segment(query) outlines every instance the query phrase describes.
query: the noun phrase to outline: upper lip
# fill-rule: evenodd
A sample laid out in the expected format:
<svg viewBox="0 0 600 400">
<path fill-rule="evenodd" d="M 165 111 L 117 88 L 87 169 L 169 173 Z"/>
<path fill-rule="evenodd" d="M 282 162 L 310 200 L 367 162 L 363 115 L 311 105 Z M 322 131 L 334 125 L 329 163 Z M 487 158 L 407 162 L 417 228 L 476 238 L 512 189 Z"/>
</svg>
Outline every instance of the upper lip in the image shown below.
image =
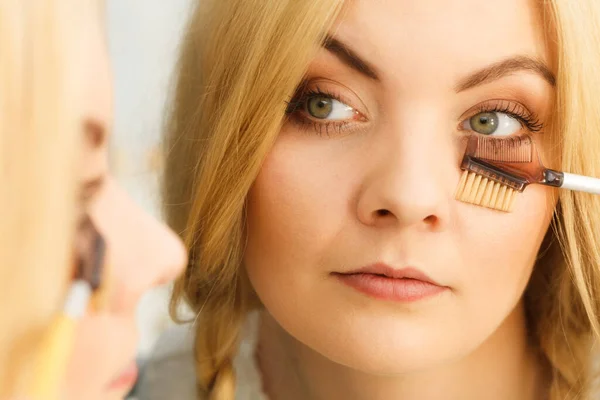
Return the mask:
<svg viewBox="0 0 600 400">
<path fill-rule="evenodd" d="M 347 272 L 344 272 L 345 275 L 358 274 L 369 274 L 380 275 L 391 278 L 400 279 L 411 279 L 418 280 L 439 286 L 443 286 L 418 269 L 417 268 L 409 267 L 397 269 L 383 263 L 376 263 Z"/>
</svg>

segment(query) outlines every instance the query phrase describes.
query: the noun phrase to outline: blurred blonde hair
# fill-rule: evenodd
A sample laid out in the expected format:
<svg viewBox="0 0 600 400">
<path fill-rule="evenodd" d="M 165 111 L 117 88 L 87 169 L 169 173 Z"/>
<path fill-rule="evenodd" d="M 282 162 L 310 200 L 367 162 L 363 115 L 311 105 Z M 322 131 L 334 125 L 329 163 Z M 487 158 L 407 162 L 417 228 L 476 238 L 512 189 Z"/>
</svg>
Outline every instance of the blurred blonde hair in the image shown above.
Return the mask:
<svg viewBox="0 0 600 400">
<path fill-rule="evenodd" d="M 75 205 L 75 146 L 77 145 L 73 103 L 69 103 L 68 73 L 65 49 L 69 37 L 63 28 L 68 25 L 68 2 L 57 0 L 2 0 L 0 4 L 0 292 L 0 398 L 19 395 L 26 387 L 29 370 L 44 328 L 60 304 L 67 280 Z"/>
<path fill-rule="evenodd" d="M 245 241 L 244 208 L 246 196 L 282 124 L 286 103 L 299 83 L 311 58 L 341 9 L 343 0 L 266 0 L 251 3 L 244 0 L 204 0 L 192 16 L 182 48 L 178 78 L 166 141 L 167 158 L 164 182 L 165 212 L 170 225 L 181 234 L 191 253 L 186 272 L 176 283 L 171 303 L 171 313 L 177 321 L 177 306 L 185 301 L 197 315 L 195 348 L 197 384 L 212 399 L 233 400 L 235 384 L 232 360 L 237 348 L 240 325 L 254 301 L 253 292 L 241 267 Z M 552 373 L 551 400 L 590 399 L 592 380 L 598 375 L 591 356 L 593 346 L 600 332 L 600 254 L 596 242 L 600 236 L 600 196 L 563 191 L 547 241 L 550 248 L 539 261 L 525 294 L 532 332 Z M 596 0 L 554 0 L 544 2 L 545 27 L 556 34 L 558 75 L 557 103 L 554 139 L 563 170 L 600 177 L 600 101 L 597 97 L 600 90 L 600 3 Z"/>
</svg>

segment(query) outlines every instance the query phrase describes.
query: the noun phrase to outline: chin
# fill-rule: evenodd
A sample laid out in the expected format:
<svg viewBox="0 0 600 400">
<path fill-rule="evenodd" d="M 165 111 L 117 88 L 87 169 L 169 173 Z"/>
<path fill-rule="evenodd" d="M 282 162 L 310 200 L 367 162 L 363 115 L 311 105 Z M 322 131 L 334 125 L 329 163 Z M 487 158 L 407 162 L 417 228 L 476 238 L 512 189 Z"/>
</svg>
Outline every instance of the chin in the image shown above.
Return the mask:
<svg viewBox="0 0 600 400">
<path fill-rule="evenodd" d="M 315 352 L 329 360 L 352 369 L 376 375 L 391 376 L 406 374 L 425 370 L 466 355 L 470 350 L 465 338 L 461 339 L 461 335 L 451 335 L 452 329 L 445 331 L 434 321 L 407 315 L 403 316 L 378 314 L 349 313 L 342 321 L 334 316 L 321 316 L 322 323 L 315 323 L 316 319 L 306 323 L 312 325 L 312 329 L 307 325 L 300 331 L 288 331 L 294 337 Z"/>
<path fill-rule="evenodd" d="M 316 340 L 308 345 L 323 356 L 332 361 L 352 369 L 376 375 L 389 376 L 399 375 L 416 372 L 430 368 L 460 356 L 457 350 L 458 346 L 445 342 L 443 337 L 432 332 L 424 333 L 420 330 L 408 330 L 400 331 L 392 329 L 386 330 L 378 330 L 376 326 L 372 326 L 368 329 L 358 328 L 352 332 L 329 332 L 333 336 L 339 339 L 327 344 L 322 340 Z M 323 338 L 324 332 L 314 338 Z"/>
</svg>

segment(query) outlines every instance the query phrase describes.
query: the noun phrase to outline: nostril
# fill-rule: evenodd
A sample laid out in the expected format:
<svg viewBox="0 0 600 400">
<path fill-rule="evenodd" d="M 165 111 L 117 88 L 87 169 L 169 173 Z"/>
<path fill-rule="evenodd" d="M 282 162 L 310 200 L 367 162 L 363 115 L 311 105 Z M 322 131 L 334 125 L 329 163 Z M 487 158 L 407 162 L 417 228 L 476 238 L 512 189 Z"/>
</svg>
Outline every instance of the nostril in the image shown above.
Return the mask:
<svg viewBox="0 0 600 400">
<path fill-rule="evenodd" d="M 383 217 L 391 214 L 389 210 L 383 209 L 379 209 L 381 210 L 377 210 L 376 212 L 378 216 Z"/>
<path fill-rule="evenodd" d="M 430 215 L 424 219 L 424 222 L 430 225 L 434 225 L 437 221 L 437 217 L 434 215 Z"/>
</svg>

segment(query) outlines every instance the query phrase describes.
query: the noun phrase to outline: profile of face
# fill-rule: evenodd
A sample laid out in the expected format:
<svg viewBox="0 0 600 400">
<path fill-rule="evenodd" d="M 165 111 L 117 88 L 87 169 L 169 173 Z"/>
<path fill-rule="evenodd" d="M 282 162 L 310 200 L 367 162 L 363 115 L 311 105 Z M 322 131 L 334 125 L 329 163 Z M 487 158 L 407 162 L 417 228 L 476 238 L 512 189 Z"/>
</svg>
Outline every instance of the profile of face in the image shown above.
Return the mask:
<svg viewBox="0 0 600 400">
<path fill-rule="evenodd" d="M 108 167 L 107 148 L 112 121 L 112 86 L 104 28 L 104 0 L 87 0 L 78 3 L 79 19 L 75 22 L 79 29 L 75 49 L 71 49 L 76 58 L 74 78 L 82 107 L 80 119 L 84 143 L 81 159 L 80 182 L 83 195 L 82 207 L 106 243 L 106 249 L 102 288 L 93 306 L 79 324 L 72 358 L 69 363 L 66 379 L 66 392 L 69 399 L 122 399 L 135 381 L 135 362 L 137 339 L 135 308 L 142 294 L 154 286 L 169 282 L 181 271 L 186 260 L 184 247 L 176 235 L 139 209 L 117 185 L 111 175 Z"/>
<path fill-rule="evenodd" d="M 519 194 L 512 214 L 457 202 L 454 197 L 461 172 L 459 167 L 464 151 L 464 138 L 469 135 L 514 136 L 531 133 L 543 160 L 553 163 L 546 137 L 554 99 L 553 53 L 543 29 L 541 7 L 533 0 L 507 0 L 499 3 L 470 0 L 437 0 L 415 1 L 355 0 L 347 4 L 328 41 L 312 61 L 300 90 L 291 104 L 286 121 L 249 194 L 247 214 L 248 243 L 244 262 L 250 281 L 269 314 L 291 337 L 328 359 L 361 371 L 387 375 L 418 371 L 466 357 L 505 331 L 524 325 L 520 303 L 555 206 L 555 194 L 545 187 L 531 186 Z M 388 279 L 352 273 L 370 265 L 388 267 L 377 272 L 391 274 L 417 270 L 436 283 L 435 287 L 406 282 L 390 289 Z"/>
</svg>

